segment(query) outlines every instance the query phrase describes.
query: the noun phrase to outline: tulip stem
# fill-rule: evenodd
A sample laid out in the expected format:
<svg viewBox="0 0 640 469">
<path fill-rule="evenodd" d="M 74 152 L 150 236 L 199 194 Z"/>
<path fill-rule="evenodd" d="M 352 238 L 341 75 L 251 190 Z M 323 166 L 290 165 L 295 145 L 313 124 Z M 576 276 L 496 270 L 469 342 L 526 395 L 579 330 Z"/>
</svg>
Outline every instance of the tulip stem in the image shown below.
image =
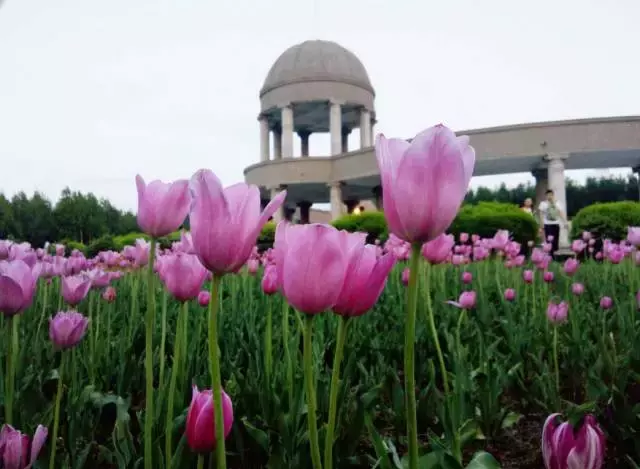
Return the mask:
<svg viewBox="0 0 640 469">
<path fill-rule="evenodd" d="M 188 302 L 183 302 L 181 310 L 178 319 L 175 336 L 170 382 L 168 397 L 167 412 L 165 434 L 165 465 L 171 468 L 172 454 L 173 420 L 174 416 L 175 394 L 177 381 L 181 366 L 182 356 L 182 332 L 185 326 L 187 311 L 188 313 Z"/>
<path fill-rule="evenodd" d="M 558 330 L 557 326 L 554 326 L 553 331 L 553 353 L 554 367 L 555 381 L 557 397 L 558 403 L 560 399 L 560 377 L 559 373 L 558 352 Z"/>
<path fill-rule="evenodd" d="M 197 464 L 197 469 L 204 469 L 204 455 L 200 454 L 198 455 Z"/>
<path fill-rule="evenodd" d="M 446 405 L 449 411 L 449 415 L 453 416 L 450 406 L 450 388 L 448 378 L 448 373 L 445 365 L 444 358 L 437 331 L 431 299 L 431 285 L 432 267 L 428 262 L 425 271 L 425 287 L 426 305 L 429 327 L 436 350 L 438 360 L 442 379 Z M 458 462 L 462 462 L 461 448 L 460 447 L 457 427 L 461 422 L 452 422 L 453 433 L 452 450 L 453 455 Z"/>
<path fill-rule="evenodd" d="M 226 469 L 226 454 L 224 432 L 224 423 L 222 396 L 221 374 L 220 370 L 217 326 L 219 303 L 219 289 L 222 277 L 214 274 L 211 284 L 209 308 L 209 322 L 208 327 L 210 374 L 211 372 L 214 404 L 214 423 L 216 443 L 216 469 Z"/>
<path fill-rule="evenodd" d="M 159 375 L 159 380 L 160 386 L 164 386 L 165 357 L 166 338 L 167 314 L 167 303 L 168 291 L 163 287 L 163 293 L 161 311 L 161 335 L 160 352 Z M 177 336 L 176 341 L 177 343 Z"/>
<path fill-rule="evenodd" d="M 154 280 L 154 265 L 156 249 L 156 242 L 155 238 L 151 238 L 147 272 L 147 305 L 145 321 L 145 364 L 146 380 L 144 432 L 144 459 L 145 469 L 154 469 L 152 458 L 153 456 L 153 439 L 152 435 L 154 415 L 153 410 L 153 397 L 154 392 L 153 383 L 153 334 L 155 318 L 155 308 L 154 301 L 155 297 Z"/>
<path fill-rule="evenodd" d="M 286 366 L 286 375 L 288 396 L 289 400 L 288 404 L 288 408 L 291 409 L 293 402 L 293 364 L 290 351 L 290 339 L 289 332 L 290 334 L 289 312 L 290 308 L 286 298 L 282 297 L 283 302 L 282 323 L 283 344 Z"/>
<path fill-rule="evenodd" d="M 5 395 L 5 422 L 10 425 L 13 424 L 13 400 L 15 384 L 15 376 L 16 372 L 15 367 L 15 363 L 18 351 L 18 332 L 19 318 L 18 314 L 13 316 L 9 317 L 10 339 L 10 347 L 7 356 L 7 373 Z"/>
<path fill-rule="evenodd" d="M 271 297 L 267 297 L 267 306 L 266 327 L 264 335 L 265 363 L 265 371 L 267 382 L 267 390 L 271 390 L 272 362 L 273 358 L 272 357 L 272 301 Z"/>
<path fill-rule="evenodd" d="M 336 423 L 337 403 L 340 380 L 340 370 L 343 357 L 345 343 L 350 322 L 350 317 L 340 316 L 337 331 L 337 341 L 334 356 L 332 375 L 330 388 L 329 407 L 329 414 L 324 452 L 324 469 L 331 469 L 333 461 L 332 453 L 334 441 L 334 435 Z"/>
<path fill-rule="evenodd" d="M 420 244 L 414 244 L 411 251 L 409 280 L 407 290 L 407 313 L 405 327 L 404 364 L 405 396 L 405 401 L 408 445 L 409 453 L 409 464 L 408 469 L 418 469 L 418 446 L 415 381 L 415 331 L 417 303 L 419 267 L 421 248 Z"/>
<path fill-rule="evenodd" d="M 60 364 L 58 372 L 58 376 L 57 391 L 54 412 L 54 417 L 52 435 L 50 442 L 51 448 L 51 453 L 49 463 L 49 469 L 54 469 L 55 465 L 55 460 L 57 445 L 58 430 L 59 424 L 60 410 L 63 391 L 63 377 L 66 361 L 67 352 L 62 350 Z"/>
<path fill-rule="evenodd" d="M 314 385 L 312 338 L 313 330 L 313 322 L 314 316 L 310 315 L 305 315 L 305 322 L 303 350 L 305 388 L 308 412 L 307 412 L 309 436 L 311 453 L 312 465 L 313 469 L 322 469 L 322 465 L 318 437 L 317 419 L 316 410 L 316 397 Z"/>
</svg>

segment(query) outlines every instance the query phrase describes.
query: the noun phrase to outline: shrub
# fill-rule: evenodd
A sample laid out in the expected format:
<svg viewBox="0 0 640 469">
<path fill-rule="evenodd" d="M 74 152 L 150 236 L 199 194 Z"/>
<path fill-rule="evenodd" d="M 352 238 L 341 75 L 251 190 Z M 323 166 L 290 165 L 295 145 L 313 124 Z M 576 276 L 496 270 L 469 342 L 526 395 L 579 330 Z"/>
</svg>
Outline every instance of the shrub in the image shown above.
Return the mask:
<svg viewBox="0 0 640 469">
<path fill-rule="evenodd" d="M 479 235 L 483 237 L 491 237 L 499 230 L 508 230 L 514 240 L 524 245 L 528 242 L 537 239 L 538 225 L 534 217 L 530 214 L 521 210 L 518 206 L 506 203 L 490 202 L 482 202 L 477 205 L 467 205 L 463 206 L 448 231 L 457 236 L 463 232 Z"/>
<path fill-rule="evenodd" d="M 136 232 L 132 232 L 124 235 L 116 236 L 114 239 L 116 247 L 115 250 L 120 251 L 126 246 L 131 246 L 136 244 L 136 239 L 142 238 L 148 241 L 150 239 L 149 236 L 143 233 Z"/>
<path fill-rule="evenodd" d="M 99 252 L 103 251 L 112 250 L 118 250 L 118 248 L 114 238 L 110 235 L 105 235 L 98 238 L 93 241 L 87 246 L 86 253 L 87 257 L 92 257 L 96 256 Z"/>
<path fill-rule="evenodd" d="M 273 222 L 267 222 L 263 227 L 257 241 L 258 250 L 261 252 L 267 249 L 272 247 L 275 239 L 275 234 L 276 224 Z"/>
<path fill-rule="evenodd" d="M 388 237 L 388 231 L 384 213 L 380 211 L 373 211 L 371 212 L 363 212 L 359 214 L 351 214 L 343 216 L 331 222 L 332 225 L 338 229 L 353 232 L 364 232 L 368 233 L 367 242 L 372 244 L 377 238 L 383 243 Z"/>
<path fill-rule="evenodd" d="M 640 203 L 629 201 L 621 202 L 597 203 L 586 207 L 582 209 L 576 214 L 572 220 L 571 236 L 574 238 L 578 237 L 584 231 L 588 231 L 599 237 L 619 241 L 626 238 L 628 226 L 640 226 Z"/>
<path fill-rule="evenodd" d="M 55 244 L 61 244 L 65 246 L 65 255 L 70 256 L 73 250 L 77 250 L 81 252 L 86 255 L 87 253 L 87 247 L 84 243 L 72 240 L 67 239 L 63 239 L 57 243 L 52 243 L 49 247 L 49 254 L 55 254 Z"/>
</svg>

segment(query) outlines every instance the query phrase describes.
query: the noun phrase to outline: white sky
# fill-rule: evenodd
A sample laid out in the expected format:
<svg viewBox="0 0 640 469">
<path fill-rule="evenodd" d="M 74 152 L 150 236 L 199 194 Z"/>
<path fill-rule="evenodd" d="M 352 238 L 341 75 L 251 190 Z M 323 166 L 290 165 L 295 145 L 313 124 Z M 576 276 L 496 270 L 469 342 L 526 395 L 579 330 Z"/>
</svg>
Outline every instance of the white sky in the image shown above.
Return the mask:
<svg viewBox="0 0 640 469">
<path fill-rule="evenodd" d="M 377 129 L 389 136 L 410 137 L 423 128 L 441 122 L 457 130 L 544 120 L 640 114 L 640 1 L 634 0 L 539 0 L 532 2 L 509 0 L 451 0 L 438 2 L 422 0 L 233 0 L 106 0 L 0 0 L 0 191 L 8 195 L 39 190 L 54 200 L 65 186 L 107 197 L 121 208 L 136 208 L 135 174 L 166 180 L 187 178 L 200 167 L 212 168 L 227 185 L 243 179 L 242 169 L 259 160 L 258 92 L 273 61 L 289 46 L 307 39 L 333 39 L 354 52 L 364 62 L 376 91 Z M 517 184 L 531 179 L 529 174 L 475 178 L 472 185 Z M 311 154 L 324 154 L 329 149 L 328 139 L 311 136 Z M 594 171 L 578 171 L 569 175 L 580 180 Z"/>
</svg>

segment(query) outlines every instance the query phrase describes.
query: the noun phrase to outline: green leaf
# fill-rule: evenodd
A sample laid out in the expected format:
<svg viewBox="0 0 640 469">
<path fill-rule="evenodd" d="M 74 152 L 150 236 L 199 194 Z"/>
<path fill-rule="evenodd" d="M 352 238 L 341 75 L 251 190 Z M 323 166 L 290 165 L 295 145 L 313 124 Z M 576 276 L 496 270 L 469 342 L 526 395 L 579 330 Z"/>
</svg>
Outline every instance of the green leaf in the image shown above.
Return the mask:
<svg viewBox="0 0 640 469">
<path fill-rule="evenodd" d="M 489 453 L 482 451 L 480 451 L 475 454 L 473 458 L 467 466 L 466 469 L 500 469 L 501 467 L 497 460 Z"/>
<path fill-rule="evenodd" d="M 248 433 L 261 448 L 268 454 L 269 452 L 269 437 L 267 433 L 262 430 L 257 428 L 250 424 L 246 418 L 242 418 L 242 421 Z"/>
</svg>

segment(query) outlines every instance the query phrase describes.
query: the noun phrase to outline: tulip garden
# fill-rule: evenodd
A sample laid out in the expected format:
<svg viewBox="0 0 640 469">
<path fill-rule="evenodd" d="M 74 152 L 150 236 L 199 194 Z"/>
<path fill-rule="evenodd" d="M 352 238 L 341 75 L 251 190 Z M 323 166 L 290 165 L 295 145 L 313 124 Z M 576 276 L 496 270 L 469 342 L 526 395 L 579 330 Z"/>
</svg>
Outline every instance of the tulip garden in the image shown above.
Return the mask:
<svg viewBox="0 0 640 469">
<path fill-rule="evenodd" d="M 388 240 L 365 244 L 366 234 L 342 232 L 329 225 L 278 223 L 273 247 L 259 253 L 255 242 L 262 228 L 285 200 L 283 191 L 261 212 L 259 189 L 240 183 L 225 189 L 212 171 L 198 171 L 191 180 L 165 183 L 137 178 L 139 227 L 148 237 L 120 252 L 104 251 L 91 259 L 62 245 L 32 246 L 18 241 L 0 240 L 0 423 L 0 469 L 48 468 L 99 469 L 241 468 L 520 469 L 640 468 L 640 249 L 640 228 L 629 227 L 627 239 L 617 243 L 586 233 L 572 242 L 573 257 L 554 261 L 546 241 L 525 251 L 505 230 L 488 239 L 465 233 L 456 238 L 446 233 L 461 204 L 474 168 L 474 154 L 466 139 L 439 125 L 418 135 L 412 143 L 378 137 L 376 149 L 383 184 L 385 213 L 390 233 Z M 155 241 L 179 229 L 188 215 L 191 229 L 167 250 Z"/>
</svg>

